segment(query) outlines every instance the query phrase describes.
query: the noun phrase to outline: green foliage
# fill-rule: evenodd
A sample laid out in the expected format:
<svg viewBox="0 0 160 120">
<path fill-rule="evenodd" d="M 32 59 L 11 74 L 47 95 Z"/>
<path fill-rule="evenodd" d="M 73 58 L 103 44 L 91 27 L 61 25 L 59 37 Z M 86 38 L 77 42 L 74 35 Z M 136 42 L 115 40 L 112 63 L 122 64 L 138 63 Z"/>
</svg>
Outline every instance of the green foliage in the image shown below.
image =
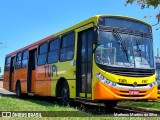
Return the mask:
<svg viewBox="0 0 160 120">
<path fill-rule="evenodd" d="M 131 3 L 136 2 L 140 5 L 141 5 L 142 10 L 143 9 L 146 8 L 150 8 L 148 7 L 153 6 L 155 8 L 157 8 L 160 3 L 160 0 L 126 0 L 127 5 L 128 3 L 133 4 Z"/>
<path fill-rule="evenodd" d="M 160 110 L 160 102 L 158 101 L 125 101 L 117 103 L 120 105 L 125 105 L 133 107 L 139 107 L 148 108 Z"/>
<path fill-rule="evenodd" d="M 41 100 L 35 99 L 29 99 L 29 97 L 25 99 L 18 99 L 14 96 L 0 96 L 0 110 L 3 111 L 78 111 L 78 110 L 67 106 L 67 107 L 60 106 L 54 103 L 54 100 L 53 103 Z"/>
<path fill-rule="evenodd" d="M 0 74 L 1 72 L 1 66 L 0 68 Z"/>
<path fill-rule="evenodd" d="M 126 0 L 126 5 L 129 4 L 131 4 L 135 2 L 139 5 L 140 5 L 142 9 L 152 7 L 156 8 L 155 9 L 159 7 L 160 3 L 160 0 Z M 155 15 L 157 16 L 153 16 L 157 19 L 157 23 L 154 25 L 152 26 L 158 25 L 160 22 L 160 9 L 159 12 Z M 144 18 L 149 18 L 146 16 L 144 16 Z M 151 17 L 150 15 L 149 17 Z"/>
</svg>

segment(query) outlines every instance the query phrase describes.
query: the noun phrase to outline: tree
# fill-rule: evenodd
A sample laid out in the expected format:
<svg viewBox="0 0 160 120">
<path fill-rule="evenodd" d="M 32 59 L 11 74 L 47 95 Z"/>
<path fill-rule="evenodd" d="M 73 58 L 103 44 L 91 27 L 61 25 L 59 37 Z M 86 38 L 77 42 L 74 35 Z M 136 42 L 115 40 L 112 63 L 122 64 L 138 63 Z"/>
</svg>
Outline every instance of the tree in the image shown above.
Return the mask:
<svg viewBox="0 0 160 120">
<path fill-rule="evenodd" d="M 1 66 L 0 68 L 0 74 L 1 72 Z"/>
<path fill-rule="evenodd" d="M 137 4 L 141 6 L 141 9 L 149 8 L 150 7 L 154 7 L 154 9 L 158 9 L 158 8 L 160 4 L 160 0 L 126 0 L 126 4 L 124 5 L 135 3 L 133 2 L 137 2 Z M 160 9 L 157 14 L 156 12 L 155 18 L 157 19 L 157 23 L 152 26 L 154 26 L 160 24 Z M 144 16 L 145 18 L 150 17 L 154 17 L 152 16 Z M 158 31 L 158 28 L 157 29 Z"/>
</svg>

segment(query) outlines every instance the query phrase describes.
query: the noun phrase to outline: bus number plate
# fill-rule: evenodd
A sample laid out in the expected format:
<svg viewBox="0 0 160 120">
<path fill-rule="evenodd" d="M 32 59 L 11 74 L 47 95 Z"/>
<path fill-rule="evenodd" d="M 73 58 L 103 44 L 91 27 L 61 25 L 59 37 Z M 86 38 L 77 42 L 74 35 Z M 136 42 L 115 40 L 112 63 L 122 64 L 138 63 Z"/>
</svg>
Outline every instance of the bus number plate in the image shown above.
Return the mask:
<svg viewBox="0 0 160 120">
<path fill-rule="evenodd" d="M 139 90 L 129 90 L 129 95 L 138 95 L 139 94 Z"/>
</svg>

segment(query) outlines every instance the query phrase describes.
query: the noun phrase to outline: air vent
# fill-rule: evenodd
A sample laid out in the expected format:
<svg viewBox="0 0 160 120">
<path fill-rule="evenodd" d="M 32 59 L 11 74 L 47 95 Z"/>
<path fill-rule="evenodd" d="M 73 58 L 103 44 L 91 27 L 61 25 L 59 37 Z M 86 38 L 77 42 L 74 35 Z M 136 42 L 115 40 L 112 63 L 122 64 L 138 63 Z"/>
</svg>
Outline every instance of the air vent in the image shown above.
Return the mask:
<svg viewBox="0 0 160 120">
<path fill-rule="evenodd" d="M 137 72 L 133 71 L 128 71 L 130 72 L 126 71 L 109 71 L 114 74 L 123 76 L 136 77 L 146 77 L 151 76 L 155 73 L 151 72 L 139 72 L 135 71 Z"/>
</svg>

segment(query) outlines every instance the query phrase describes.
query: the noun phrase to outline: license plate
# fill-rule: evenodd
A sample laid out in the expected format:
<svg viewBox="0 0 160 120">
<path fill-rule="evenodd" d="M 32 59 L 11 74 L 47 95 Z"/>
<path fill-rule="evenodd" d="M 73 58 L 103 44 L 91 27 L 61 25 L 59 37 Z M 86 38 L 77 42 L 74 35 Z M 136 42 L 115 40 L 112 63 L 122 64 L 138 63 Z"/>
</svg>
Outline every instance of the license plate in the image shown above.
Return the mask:
<svg viewBox="0 0 160 120">
<path fill-rule="evenodd" d="M 129 95 L 138 95 L 139 94 L 139 90 L 129 90 Z"/>
</svg>

